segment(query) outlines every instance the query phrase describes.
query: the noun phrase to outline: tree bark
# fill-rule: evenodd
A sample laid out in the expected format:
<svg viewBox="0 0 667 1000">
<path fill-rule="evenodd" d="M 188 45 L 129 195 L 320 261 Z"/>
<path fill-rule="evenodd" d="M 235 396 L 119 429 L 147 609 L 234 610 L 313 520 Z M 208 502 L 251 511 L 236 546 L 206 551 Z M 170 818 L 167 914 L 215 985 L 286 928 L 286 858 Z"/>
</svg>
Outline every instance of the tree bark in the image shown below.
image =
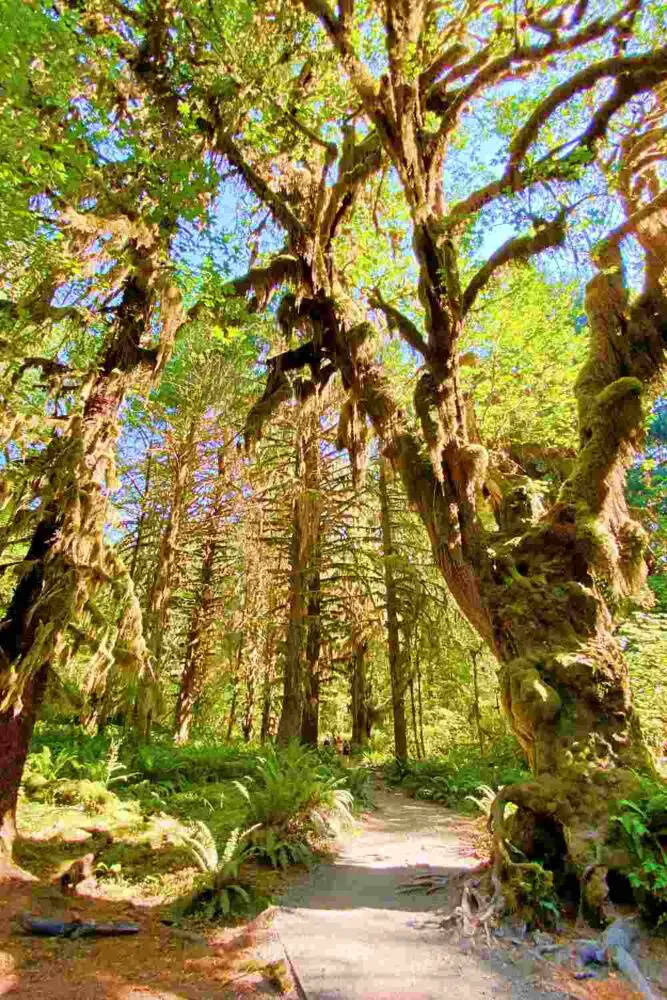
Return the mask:
<svg viewBox="0 0 667 1000">
<path fill-rule="evenodd" d="M 136 272 L 127 279 L 102 359 L 85 384 L 83 412 L 73 415 L 61 437 L 54 438 L 47 452 L 42 499 L 45 512 L 34 533 L 29 550 L 32 566 L 19 581 L 0 629 L 0 647 L 5 655 L 1 673 L 3 709 L 0 715 L 0 745 L 3 749 L 2 848 L 8 859 L 15 830 L 15 806 L 29 744 L 46 683 L 49 666 L 60 655 L 66 630 L 84 611 L 89 598 L 100 584 L 125 572 L 104 542 L 109 482 L 113 480 L 115 446 L 118 429 L 118 414 L 128 388 L 141 371 L 155 374 L 159 352 L 147 352 L 141 347 L 152 305 L 151 285 L 154 263 L 147 248 L 135 249 Z M 143 661 L 144 650 L 137 602 L 127 609 L 124 622 L 138 665 Z M 180 299 L 173 297 L 174 323 Z"/>
<path fill-rule="evenodd" d="M 317 747 L 319 740 L 319 718 L 320 696 L 320 679 L 318 673 L 308 673 L 306 680 L 306 694 L 302 718 L 301 741 L 310 746 Z"/>
<path fill-rule="evenodd" d="M 392 705 L 395 755 L 399 759 L 407 759 L 408 755 L 405 701 L 405 685 L 402 673 L 402 664 L 400 640 L 400 628 L 398 616 L 398 596 L 392 561 L 395 553 L 385 466 L 381 461 L 379 477 L 381 521 L 386 603 L 388 660 L 392 695 Z"/>
<path fill-rule="evenodd" d="M 236 720 L 236 711 L 238 695 L 239 680 L 236 676 L 234 683 L 226 733 L 226 742 L 230 742 L 232 737 L 234 727 Z"/>
<path fill-rule="evenodd" d="M 255 686 L 255 678 L 251 668 L 246 678 L 246 693 L 244 703 L 244 710 L 242 726 L 242 733 L 244 742 L 249 743 L 252 735 L 254 724 Z"/>
<path fill-rule="evenodd" d="M 272 704 L 272 681 L 268 673 L 265 676 L 262 699 L 262 710 L 260 736 L 260 744 L 265 744 L 270 735 Z"/>
<path fill-rule="evenodd" d="M 485 755 L 483 734 L 481 724 L 481 713 L 479 695 L 478 672 L 478 659 L 483 649 L 483 648 L 471 652 L 473 682 L 473 710 L 481 758 Z"/>
<path fill-rule="evenodd" d="M 297 468 L 298 478 L 297 493 L 293 503 L 293 526 L 290 547 L 289 605 L 283 688 L 283 702 L 277 737 L 278 744 L 284 745 L 301 737 L 306 689 L 306 679 L 309 666 L 307 643 L 309 637 L 308 618 L 311 607 L 315 612 L 311 633 L 310 655 L 319 657 L 319 561 L 318 550 L 320 537 L 321 503 L 319 495 L 320 481 L 320 444 L 319 421 L 310 413 L 306 419 L 306 426 L 299 430 L 297 438 Z"/>
<path fill-rule="evenodd" d="M 180 682 L 175 715 L 175 739 L 178 744 L 185 744 L 190 736 L 195 706 L 201 691 L 206 669 L 207 651 L 206 637 L 211 621 L 211 610 L 215 599 L 213 583 L 217 546 L 214 538 L 209 535 L 204 540 L 199 592 L 197 600 L 191 619 L 186 648 L 186 655 Z M 214 531 L 213 524 L 209 530 Z"/>
<path fill-rule="evenodd" d="M 38 711 L 42 701 L 48 675 L 48 666 L 45 661 L 29 679 L 23 689 L 21 710 L 16 712 L 12 706 L 0 714 L 0 759 L 3 763 L 0 778 L 0 866 L 9 865 L 16 829 L 16 809 L 20 784 Z M 19 581 L 0 629 L 0 649 L 7 662 L 14 663 L 29 649 L 34 637 L 36 622 L 31 620 L 34 607 L 43 589 L 44 573 L 44 560 L 52 545 L 58 528 L 58 521 L 54 515 L 43 519 L 37 526 L 26 559 L 32 565 L 27 574 Z"/>
<path fill-rule="evenodd" d="M 414 685 L 414 679 L 412 676 L 409 683 L 411 710 L 411 714 L 413 733 L 413 737 L 415 745 L 415 753 L 418 759 L 422 759 L 422 754 L 420 746 L 419 735 L 417 723 L 416 705 Z"/>
<path fill-rule="evenodd" d="M 172 489 L 167 522 L 161 537 L 154 580 L 149 592 L 146 625 L 147 644 L 153 660 L 151 676 L 147 675 L 138 686 L 135 711 L 139 738 L 145 743 L 149 742 L 153 715 L 153 692 L 160 679 L 161 665 L 165 637 L 168 632 L 171 613 L 172 599 L 178 572 L 176 554 L 181 525 L 187 507 L 188 491 L 193 464 L 196 454 L 196 437 L 199 426 L 199 417 L 193 417 L 190 421 L 186 435 L 177 445 L 170 463 L 172 467 Z"/>
<path fill-rule="evenodd" d="M 314 534 L 308 585 L 308 620 L 306 638 L 305 693 L 301 735 L 302 742 L 314 746 L 318 746 L 319 732 L 319 719 L 320 685 L 319 664 L 321 648 L 321 602 L 320 598 L 321 576 L 321 519 L 319 515 L 313 528 Z"/>
<path fill-rule="evenodd" d="M 424 734 L 423 701 L 422 696 L 422 679 L 420 661 L 418 657 L 415 670 L 417 682 L 418 707 L 419 721 L 419 737 L 421 745 L 421 757 L 426 758 L 426 752 Z"/>
<path fill-rule="evenodd" d="M 352 746 L 356 749 L 362 749 L 368 745 L 371 733 L 370 687 L 367 675 L 366 664 L 366 657 L 368 646 L 366 640 L 353 634 L 352 642 L 351 681 Z"/>
</svg>

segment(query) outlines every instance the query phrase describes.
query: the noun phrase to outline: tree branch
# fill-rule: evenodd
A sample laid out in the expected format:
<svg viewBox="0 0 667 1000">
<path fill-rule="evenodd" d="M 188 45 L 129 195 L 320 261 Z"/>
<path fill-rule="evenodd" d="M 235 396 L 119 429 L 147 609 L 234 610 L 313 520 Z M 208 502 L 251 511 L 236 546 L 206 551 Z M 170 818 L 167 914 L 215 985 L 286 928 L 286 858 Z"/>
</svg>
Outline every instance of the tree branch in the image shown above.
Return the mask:
<svg viewBox="0 0 667 1000">
<path fill-rule="evenodd" d="M 340 55 L 345 69 L 364 103 L 374 102 L 378 92 L 378 84 L 355 53 L 349 31 L 352 6 L 347 0 L 339 6 L 340 15 L 337 19 L 326 0 L 302 0 L 303 6 L 320 21 Z"/>
<path fill-rule="evenodd" d="M 384 313 L 390 330 L 397 330 L 401 336 L 412 349 L 419 353 L 425 358 L 429 357 L 430 353 L 427 343 L 419 330 L 413 322 L 397 309 L 384 300 L 379 289 L 375 287 L 369 299 L 371 306 L 378 309 Z"/>
<path fill-rule="evenodd" d="M 216 146 L 241 176 L 250 190 L 262 201 L 271 212 L 277 222 L 284 227 L 292 237 L 302 236 L 304 231 L 302 224 L 294 214 L 284 198 L 277 194 L 252 166 L 245 160 L 239 148 L 232 139 L 218 128 L 216 132 Z"/>
<path fill-rule="evenodd" d="M 509 191 L 516 193 L 547 180 L 568 180 L 573 167 L 580 162 L 579 155 L 582 150 L 592 150 L 599 139 L 603 136 L 612 116 L 633 97 L 654 87 L 667 77 L 667 46 L 650 56 L 632 57 L 625 59 L 613 58 L 587 68 L 556 88 L 536 109 L 514 139 L 506 167 L 501 178 L 484 186 L 453 206 L 444 223 L 445 228 L 453 227 Z M 575 143 L 566 157 L 554 160 L 555 150 L 545 155 L 529 170 L 521 172 L 519 166 L 542 126 L 556 109 L 577 93 L 590 88 L 601 80 L 612 76 L 618 76 L 617 83 L 612 94 L 593 115 L 587 129 L 571 142 Z"/>
<path fill-rule="evenodd" d="M 541 226 L 534 235 L 513 237 L 507 241 L 495 252 L 472 278 L 464 293 L 462 303 L 462 315 L 464 316 L 469 312 L 477 297 L 498 269 L 509 263 L 527 259 L 546 249 L 562 245 L 565 239 L 566 231 L 565 222 L 566 210 L 563 210 L 555 219 Z"/>
</svg>

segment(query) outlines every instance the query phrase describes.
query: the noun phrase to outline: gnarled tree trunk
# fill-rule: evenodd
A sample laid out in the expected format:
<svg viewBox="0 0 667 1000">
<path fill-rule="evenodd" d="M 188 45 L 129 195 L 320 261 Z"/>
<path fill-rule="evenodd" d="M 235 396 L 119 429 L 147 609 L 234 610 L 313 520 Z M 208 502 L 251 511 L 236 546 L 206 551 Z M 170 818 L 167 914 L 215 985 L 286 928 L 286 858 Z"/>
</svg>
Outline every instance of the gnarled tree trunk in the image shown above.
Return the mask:
<svg viewBox="0 0 667 1000">
<path fill-rule="evenodd" d="M 24 764 L 50 666 L 62 651 L 67 627 L 76 622 L 96 587 L 114 577 L 122 583 L 127 573 L 104 541 L 108 483 L 113 480 L 115 446 L 118 429 L 118 414 L 129 385 L 142 371 L 153 373 L 162 359 L 159 351 L 147 351 L 140 345 L 150 318 L 155 263 L 146 249 L 136 250 L 136 273 L 127 279 L 109 340 L 98 368 L 91 373 L 85 386 L 82 412 L 71 417 L 61 437 L 54 439 L 47 452 L 42 493 L 45 511 L 34 532 L 29 551 L 30 569 L 20 580 L 0 629 L 0 647 L 5 655 L 1 675 L 3 708 L 0 717 L 0 745 L 3 749 L 3 774 L 0 823 L 5 860 L 9 859 L 15 828 L 15 807 Z M 122 626 L 132 654 L 141 665 L 145 651 L 142 639 L 140 613 L 135 599 L 126 610 Z M 178 312 L 178 301 L 175 295 L 171 306 Z"/>
</svg>

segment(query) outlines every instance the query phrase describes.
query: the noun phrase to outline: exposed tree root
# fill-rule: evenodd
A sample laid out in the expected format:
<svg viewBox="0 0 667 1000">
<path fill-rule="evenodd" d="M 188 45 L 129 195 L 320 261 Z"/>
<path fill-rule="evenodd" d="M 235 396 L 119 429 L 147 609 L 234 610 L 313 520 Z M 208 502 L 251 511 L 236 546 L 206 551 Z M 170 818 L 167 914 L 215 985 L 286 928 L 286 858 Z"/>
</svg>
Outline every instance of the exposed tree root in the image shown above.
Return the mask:
<svg viewBox="0 0 667 1000">
<path fill-rule="evenodd" d="M 469 880 L 464 883 L 460 904 L 440 922 L 443 927 L 453 920 L 462 937 L 474 940 L 479 929 L 483 928 L 487 943 L 491 945 L 491 929 L 506 910 L 506 902 L 501 883 L 495 873 L 491 870 L 490 874 L 493 890 L 490 896 L 484 896 L 480 891 L 480 880 Z"/>
</svg>

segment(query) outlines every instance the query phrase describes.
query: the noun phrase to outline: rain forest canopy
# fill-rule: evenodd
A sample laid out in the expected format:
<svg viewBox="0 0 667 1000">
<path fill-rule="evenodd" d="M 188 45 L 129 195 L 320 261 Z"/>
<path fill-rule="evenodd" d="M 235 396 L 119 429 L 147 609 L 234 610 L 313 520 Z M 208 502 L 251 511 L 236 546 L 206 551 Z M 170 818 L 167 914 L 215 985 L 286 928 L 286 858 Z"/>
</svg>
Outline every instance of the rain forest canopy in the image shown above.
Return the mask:
<svg viewBox="0 0 667 1000">
<path fill-rule="evenodd" d="M 0 631 L 0 849 L 10 870 L 20 809 L 55 798 L 56 772 L 42 773 L 67 732 L 77 745 L 102 747 L 141 779 L 126 788 L 152 809 L 145 782 L 212 760 L 208 781 L 253 773 L 243 801 L 253 849 L 280 863 L 303 860 L 307 840 L 288 841 L 289 809 L 277 820 L 267 805 L 273 782 L 295 788 L 294 814 L 305 815 L 298 776 L 311 777 L 323 801 L 344 811 L 364 784 L 352 771 L 322 779 L 314 749 L 342 734 L 352 752 L 424 796 L 454 805 L 487 784 L 492 835 L 489 913 L 530 905 L 565 871 L 589 920 L 602 920 L 611 887 L 629 876 L 647 913 L 667 914 L 667 893 L 646 857 L 665 857 L 649 821 L 667 802 L 658 766 L 667 733 L 667 408 L 667 5 L 658 0 L 56 0 L 4 0 L 0 34 L 0 524 L 2 619 Z M 200 827 L 193 849 L 231 908 L 229 859 L 217 870 Z M 644 854 L 618 817 L 627 802 L 644 803 Z M 70 793 L 90 796 L 64 756 Z M 251 757 L 258 743 L 273 757 Z"/>
</svg>

